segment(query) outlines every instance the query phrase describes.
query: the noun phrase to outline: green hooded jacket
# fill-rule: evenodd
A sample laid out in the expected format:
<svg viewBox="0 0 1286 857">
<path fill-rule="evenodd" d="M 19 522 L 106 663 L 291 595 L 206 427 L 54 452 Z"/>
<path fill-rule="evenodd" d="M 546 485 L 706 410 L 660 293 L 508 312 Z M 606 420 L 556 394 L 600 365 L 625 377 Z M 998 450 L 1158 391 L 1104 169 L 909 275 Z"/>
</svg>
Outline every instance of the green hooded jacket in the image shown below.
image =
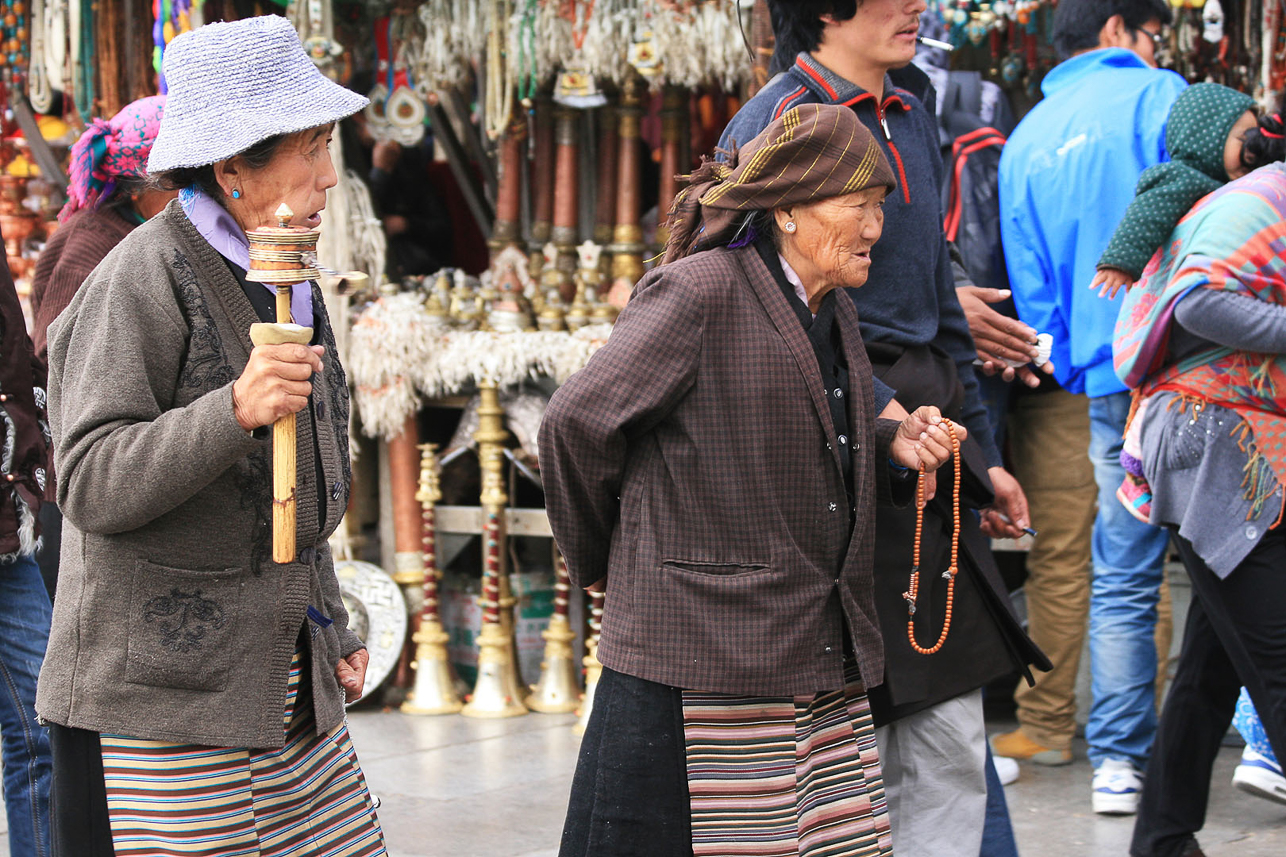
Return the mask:
<svg viewBox="0 0 1286 857">
<path fill-rule="evenodd" d="M 1156 251 L 1166 242 L 1175 226 L 1196 202 L 1230 180 L 1224 164 L 1225 145 L 1232 128 L 1245 112 L 1254 110 L 1255 103 L 1250 96 L 1219 84 L 1201 83 L 1189 87 L 1175 100 L 1167 120 L 1166 147 L 1172 161 L 1152 166 L 1143 172 L 1136 188 L 1136 194 L 1096 267 L 1120 269 L 1137 280 Z"/>
</svg>

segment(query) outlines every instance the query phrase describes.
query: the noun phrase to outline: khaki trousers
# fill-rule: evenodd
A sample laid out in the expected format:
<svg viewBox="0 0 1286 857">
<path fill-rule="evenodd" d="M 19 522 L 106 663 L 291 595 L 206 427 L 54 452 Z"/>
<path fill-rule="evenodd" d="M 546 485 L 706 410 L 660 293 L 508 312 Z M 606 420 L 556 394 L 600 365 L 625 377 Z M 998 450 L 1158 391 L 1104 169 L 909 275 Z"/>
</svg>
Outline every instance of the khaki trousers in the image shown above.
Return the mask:
<svg viewBox="0 0 1286 857">
<path fill-rule="evenodd" d="M 1098 491 L 1089 454 L 1090 426 L 1087 397 L 1060 390 L 1016 397 L 1008 421 L 1008 438 L 1013 470 L 1028 499 L 1032 527 L 1039 532 L 1027 557 L 1028 578 L 1025 587 L 1030 636 L 1054 664 L 1051 672 L 1038 673 L 1034 688 L 1021 681 L 1015 695 L 1019 725 L 1028 739 L 1054 750 L 1069 750 L 1076 726 L 1075 685 L 1087 626 L 1091 578 L 1091 540 Z"/>
<path fill-rule="evenodd" d="M 1089 456 L 1090 426 L 1087 396 L 1059 390 L 1016 397 L 1008 418 L 1008 440 L 1013 472 L 1027 495 L 1032 527 L 1039 532 L 1027 557 L 1028 578 L 1025 586 L 1029 635 L 1054 664 L 1050 673 L 1036 673 L 1035 687 L 1020 681 L 1015 697 L 1019 726 L 1028 739 L 1055 751 L 1069 749 L 1076 730 L 1076 682 L 1087 626 L 1092 573 L 1091 544 L 1098 490 Z M 1157 648 L 1161 668 L 1158 672 L 1158 702 L 1163 690 L 1171 636 L 1171 604 L 1168 584 L 1163 583 L 1158 611 Z"/>
</svg>

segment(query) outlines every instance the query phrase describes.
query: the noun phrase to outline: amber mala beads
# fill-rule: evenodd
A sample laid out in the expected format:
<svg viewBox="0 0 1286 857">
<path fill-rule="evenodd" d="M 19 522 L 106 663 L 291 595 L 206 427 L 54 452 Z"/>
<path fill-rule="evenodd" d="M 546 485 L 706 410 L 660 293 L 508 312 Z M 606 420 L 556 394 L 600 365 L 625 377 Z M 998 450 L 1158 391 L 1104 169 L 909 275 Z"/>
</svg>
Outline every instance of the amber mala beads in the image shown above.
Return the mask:
<svg viewBox="0 0 1286 857">
<path fill-rule="evenodd" d="M 943 627 L 935 644 L 929 648 L 922 647 L 917 640 L 914 622 L 918 594 L 924 510 L 927 502 L 925 498 L 926 475 L 923 463 L 919 467 L 916 494 L 916 519 L 913 549 L 913 563 L 908 591 L 903 594 L 908 603 L 908 614 L 907 634 L 911 646 L 918 654 L 931 655 L 939 651 L 946 642 L 951 626 L 954 602 L 954 584 L 958 569 L 958 549 L 961 524 L 960 486 L 962 481 L 959 475 L 960 443 L 954 423 L 944 418 L 941 424 L 950 437 L 953 458 L 957 463 L 957 474 L 953 482 L 953 524 L 949 567 L 941 576 L 948 581 Z"/>
</svg>

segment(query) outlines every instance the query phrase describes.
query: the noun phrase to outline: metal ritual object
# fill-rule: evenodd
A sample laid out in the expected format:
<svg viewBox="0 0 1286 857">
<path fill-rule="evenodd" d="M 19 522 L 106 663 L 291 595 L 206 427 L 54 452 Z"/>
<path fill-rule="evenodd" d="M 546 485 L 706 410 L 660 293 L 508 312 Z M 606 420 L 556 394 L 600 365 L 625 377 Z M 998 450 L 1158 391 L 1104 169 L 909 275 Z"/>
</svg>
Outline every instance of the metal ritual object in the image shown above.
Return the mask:
<svg viewBox="0 0 1286 857">
<path fill-rule="evenodd" d="M 439 608 L 439 586 L 442 573 L 437 564 L 437 541 L 436 507 L 441 498 L 440 483 L 440 465 L 437 458 L 435 444 L 427 443 L 418 445 L 421 452 L 420 489 L 416 496 L 422 507 L 422 547 L 424 563 L 423 600 L 418 629 L 411 638 L 416 643 L 413 686 L 401 709 L 404 713 L 427 715 L 448 714 L 460 711 L 463 705 L 456 691 L 456 679 L 449 660 L 446 644 L 449 638 L 441 623 Z"/>
<path fill-rule="evenodd" d="M 369 656 L 362 693 L 358 701 L 376 690 L 394 670 L 404 647 L 407 630 L 406 607 L 400 588 L 382 568 L 370 563 L 350 560 L 335 562 L 335 572 L 350 619 L 349 627 L 365 642 Z"/>
<path fill-rule="evenodd" d="M 482 474 L 481 502 L 483 521 L 482 627 L 478 639 L 479 650 L 478 673 L 474 689 L 462 712 L 466 716 L 480 718 L 497 718 L 517 716 L 528 713 L 514 650 L 513 598 L 509 593 L 505 556 L 507 497 L 504 480 L 504 443 L 509 435 L 503 424 L 504 412 L 500 405 L 497 385 L 492 380 L 479 380 L 479 427 L 475 435 Z"/>
<path fill-rule="evenodd" d="M 545 644 L 541 675 L 527 700 L 527 705 L 533 710 L 544 713 L 564 713 L 573 711 L 579 706 L 580 694 L 576 675 L 577 669 L 573 654 L 573 645 L 576 635 L 569 622 L 569 595 L 571 588 L 565 561 L 561 553 L 554 547 L 555 576 L 554 593 L 554 611 L 548 627 L 542 634 Z"/>
</svg>

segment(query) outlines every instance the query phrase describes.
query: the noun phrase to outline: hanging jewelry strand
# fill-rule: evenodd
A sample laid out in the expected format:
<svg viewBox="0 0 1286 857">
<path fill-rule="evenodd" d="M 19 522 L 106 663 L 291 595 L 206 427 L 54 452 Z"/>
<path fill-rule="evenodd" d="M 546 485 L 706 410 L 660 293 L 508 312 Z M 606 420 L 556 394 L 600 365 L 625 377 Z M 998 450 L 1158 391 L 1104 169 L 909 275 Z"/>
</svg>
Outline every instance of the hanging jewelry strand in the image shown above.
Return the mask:
<svg viewBox="0 0 1286 857">
<path fill-rule="evenodd" d="M 917 642 L 914 621 L 916 610 L 919 581 L 923 520 L 926 501 L 924 497 L 926 478 L 923 462 L 919 468 L 916 492 L 916 519 L 913 552 L 913 563 L 908 591 L 902 595 L 908 603 L 908 618 L 907 633 L 910 644 L 917 653 L 924 655 L 934 654 L 942 648 L 948 636 L 952 621 L 955 579 L 958 572 L 958 546 L 961 527 L 960 496 L 960 444 L 954 423 L 944 418 L 942 425 L 949 434 L 952 446 L 952 456 L 956 463 L 956 476 L 953 483 L 953 525 L 949 567 L 942 575 L 948 582 L 943 626 L 938 639 L 931 648 L 924 648 Z"/>
</svg>

